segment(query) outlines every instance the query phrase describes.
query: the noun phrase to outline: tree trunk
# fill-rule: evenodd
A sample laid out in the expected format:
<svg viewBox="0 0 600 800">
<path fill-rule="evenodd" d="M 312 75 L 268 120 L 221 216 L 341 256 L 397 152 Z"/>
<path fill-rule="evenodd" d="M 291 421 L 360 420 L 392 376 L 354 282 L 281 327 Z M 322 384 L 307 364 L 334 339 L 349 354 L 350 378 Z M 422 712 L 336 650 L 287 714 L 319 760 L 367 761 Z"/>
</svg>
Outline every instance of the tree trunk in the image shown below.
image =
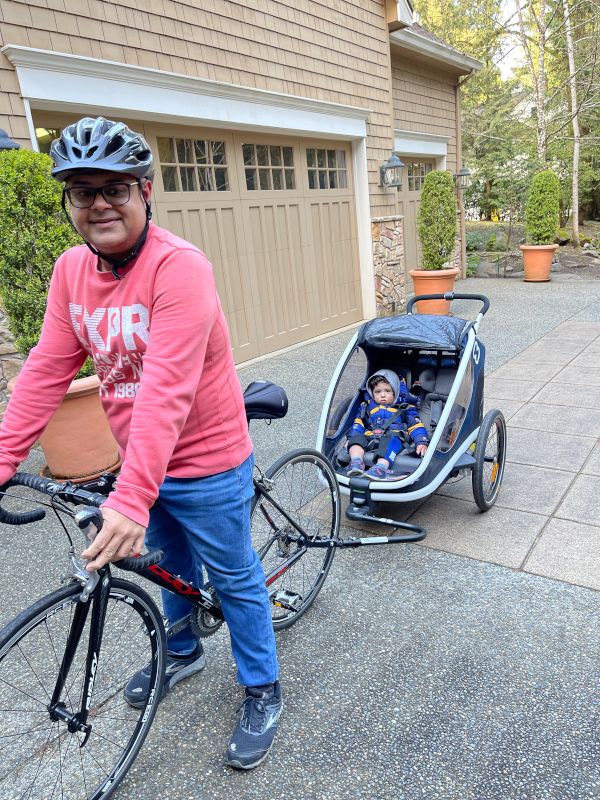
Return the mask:
<svg viewBox="0 0 600 800">
<path fill-rule="evenodd" d="M 564 15 L 569 71 L 569 79 L 571 102 L 572 123 L 574 138 L 572 175 L 572 242 L 577 249 L 580 245 L 579 236 L 579 219 L 578 215 L 579 203 L 579 172 L 580 150 L 580 130 L 578 110 L 576 75 L 574 46 L 570 15 L 569 0 L 562 0 L 563 11 Z"/>
<path fill-rule="evenodd" d="M 547 31 L 546 15 L 547 9 L 547 0 L 540 0 L 538 14 L 534 7 L 534 0 L 525 0 L 522 6 L 522 0 L 516 0 L 519 25 L 519 36 L 525 55 L 535 93 L 536 121 L 536 135 L 537 155 L 541 167 L 545 167 L 547 152 L 547 137 L 546 104 L 547 80 L 545 62 L 546 53 Z M 528 32 L 524 15 L 524 9 L 528 10 L 528 15 L 535 23 L 537 30 L 537 65 L 534 59 L 534 55 L 530 46 Z"/>
</svg>

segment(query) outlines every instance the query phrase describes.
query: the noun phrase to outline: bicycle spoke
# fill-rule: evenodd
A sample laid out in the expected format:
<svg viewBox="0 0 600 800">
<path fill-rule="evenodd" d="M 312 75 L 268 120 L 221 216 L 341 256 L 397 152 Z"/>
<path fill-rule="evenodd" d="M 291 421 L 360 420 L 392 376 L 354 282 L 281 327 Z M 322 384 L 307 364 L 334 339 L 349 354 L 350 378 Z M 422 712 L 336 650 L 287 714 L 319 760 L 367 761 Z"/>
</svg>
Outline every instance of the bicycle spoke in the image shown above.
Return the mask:
<svg viewBox="0 0 600 800">
<path fill-rule="evenodd" d="M 164 664 L 164 651 L 156 658 L 157 647 L 165 648 L 161 614 L 148 596 L 133 584 L 114 579 L 104 624 L 100 657 L 95 668 L 95 680 L 91 697 L 87 696 L 86 682 L 89 636 L 92 614 L 86 619 L 56 711 L 50 711 L 49 707 L 71 628 L 73 605 L 78 602 L 79 587 L 68 587 L 55 593 L 57 601 L 48 600 L 47 610 L 33 613 L 32 620 L 0 640 L 0 750 L 3 762 L 0 778 L 0 798 L 11 797 L 27 800 L 86 800 L 102 789 L 102 798 L 108 798 L 126 771 L 122 765 L 133 760 L 142 743 L 156 710 L 157 703 L 138 709 L 129 707 L 122 696 L 123 687 L 135 671 L 149 662 L 157 664 L 156 687 Z M 84 695 L 89 706 L 88 721 L 92 732 L 69 731 L 68 719 L 81 711 Z"/>
</svg>

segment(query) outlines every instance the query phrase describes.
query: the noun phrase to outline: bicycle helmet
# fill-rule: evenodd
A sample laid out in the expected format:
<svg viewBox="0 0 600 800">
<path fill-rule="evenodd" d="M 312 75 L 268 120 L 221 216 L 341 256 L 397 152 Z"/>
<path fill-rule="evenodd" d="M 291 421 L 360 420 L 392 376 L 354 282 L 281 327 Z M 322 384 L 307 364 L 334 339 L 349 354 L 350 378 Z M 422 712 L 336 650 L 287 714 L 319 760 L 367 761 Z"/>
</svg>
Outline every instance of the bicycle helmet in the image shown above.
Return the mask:
<svg viewBox="0 0 600 800">
<path fill-rule="evenodd" d="M 142 135 L 130 130 L 123 122 L 117 122 L 100 117 L 96 118 L 85 117 L 65 128 L 60 137 L 52 142 L 50 155 L 54 163 L 51 173 L 53 177 L 62 182 L 74 173 L 80 171 L 107 171 L 119 174 L 135 176 L 141 189 L 142 180 L 152 180 L 154 175 L 153 160 L 151 149 Z M 144 199 L 146 210 L 146 224 L 140 236 L 130 251 L 120 258 L 105 254 L 96 249 L 91 243 L 84 239 L 85 244 L 96 255 L 111 265 L 114 279 L 120 279 L 119 270 L 135 259 L 145 244 L 152 214 L 150 204 Z M 63 192 L 62 207 L 71 225 L 77 230 L 66 208 L 65 193 Z"/>
<path fill-rule="evenodd" d="M 139 179 L 152 179 L 154 174 L 152 151 L 142 135 L 132 131 L 123 122 L 117 122 L 100 117 L 96 118 L 86 117 L 64 128 L 60 137 L 52 142 L 50 155 L 54 162 L 51 175 L 60 181 L 64 181 L 73 172 L 79 170 L 102 170 L 132 175 Z"/>
</svg>

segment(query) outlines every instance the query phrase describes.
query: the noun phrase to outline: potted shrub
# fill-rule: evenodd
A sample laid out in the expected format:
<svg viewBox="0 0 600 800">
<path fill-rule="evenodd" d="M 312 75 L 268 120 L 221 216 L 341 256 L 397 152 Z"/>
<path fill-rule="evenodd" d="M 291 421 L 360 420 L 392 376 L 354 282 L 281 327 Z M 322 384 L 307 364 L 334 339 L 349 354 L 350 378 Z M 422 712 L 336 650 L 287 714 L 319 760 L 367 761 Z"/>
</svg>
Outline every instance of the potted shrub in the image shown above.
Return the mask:
<svg viewBox="0 0 600 800">
<path fill-rule="evenodd" d="M 0 151 L 0 297 L 17 350 L 25 357 L 38 340 L 42 324 L 50 278 L 55 260 L 65 250 L 82 241 L 66 220 L 61 208 L 62 187 L 50 176 L 51 160 L 47 155 L 26 150 Z M 47 472 L 59 479 L 84 480 L 119 466 L 118 448 L 110 430 L 99 397 L 99 382 L 90 361 L 71 386 L 40 439 L 47 463 Z"/>
<path fill-rule="evenodd" d="M 456 250 L 457 220 L 457 211 L 453 176 L 448 171 L 432 171 L 426 176 L 422 191 L 417 223 L 422 255 L 422 268 L 410 270 L 416 295 L 451 292 L 460 269 L 453 264 Z M 418 304 L 419 313 L 440 314 L 448 314 L 450 305 L 448 301 L 423 301 Z"/>
<path fill-rule="evenodd" d="M 552 170 L 544 170 L 533 177 L 525 211 L 526 226 L 525 231 L 527 244 L 519 246 L 523 253 L 524 267 L 524 280 L 530 282 L 550 281 L 550 271 L 554 253 L 558 247 L 555 241 L 559 228 L 560 185 L 558 178 Z"/>
</svg>

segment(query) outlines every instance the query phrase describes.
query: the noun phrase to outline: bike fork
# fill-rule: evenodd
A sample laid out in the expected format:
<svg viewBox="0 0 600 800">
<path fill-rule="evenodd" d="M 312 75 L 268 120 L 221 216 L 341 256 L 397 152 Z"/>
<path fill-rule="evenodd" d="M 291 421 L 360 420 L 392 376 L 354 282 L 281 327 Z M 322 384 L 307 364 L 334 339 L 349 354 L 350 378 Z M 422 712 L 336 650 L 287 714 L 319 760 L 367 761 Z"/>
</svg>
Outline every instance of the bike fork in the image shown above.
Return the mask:
<svg viewBox="0 0 600 800">
<path fill-rule="evenodd" d="M 111 584 L 110 571 L 104 568 L 100 573 L 100 578 L 96 587 L 88 599 L 81 598 L 76 606 L 58 676 L 48 710 L 51 718 L 55 721 L 61 721 L 66 724 L 70 733 L 80 732 L 85 735 L 79 747 L 85 746 L 92 730 L 92 725 L 87 723 L 92 701 L 95 679 L 100 653 L 103 632 Z M 86 621 L 91 611 L 90 629 L 83 685 L 84 689 L 79 709 L 72 712 L 61 699 L 75 655 L 80 643 Z"/>
</svg>

